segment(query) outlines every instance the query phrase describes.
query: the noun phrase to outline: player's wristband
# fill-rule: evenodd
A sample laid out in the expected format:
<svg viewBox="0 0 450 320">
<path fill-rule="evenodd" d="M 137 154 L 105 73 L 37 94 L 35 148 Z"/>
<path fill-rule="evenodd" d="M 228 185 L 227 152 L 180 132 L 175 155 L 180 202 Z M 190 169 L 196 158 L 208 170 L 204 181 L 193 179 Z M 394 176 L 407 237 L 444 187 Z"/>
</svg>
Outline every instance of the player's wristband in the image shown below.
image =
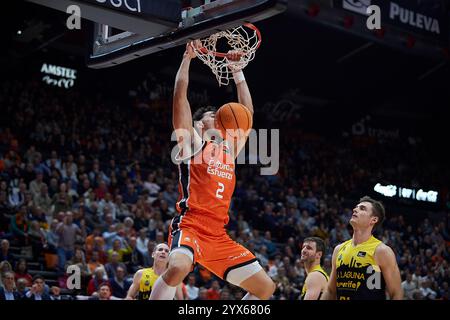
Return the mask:
<svg viewBox="0 0 450 320">
<path fill-rule="evenodd" d="M 240 71 L 234 72 L 233 75 L 234 80 L 236 85 L 246 80 L 245 79 L 245 78 L 243 73 L 241 69 Z"/>
</svg>

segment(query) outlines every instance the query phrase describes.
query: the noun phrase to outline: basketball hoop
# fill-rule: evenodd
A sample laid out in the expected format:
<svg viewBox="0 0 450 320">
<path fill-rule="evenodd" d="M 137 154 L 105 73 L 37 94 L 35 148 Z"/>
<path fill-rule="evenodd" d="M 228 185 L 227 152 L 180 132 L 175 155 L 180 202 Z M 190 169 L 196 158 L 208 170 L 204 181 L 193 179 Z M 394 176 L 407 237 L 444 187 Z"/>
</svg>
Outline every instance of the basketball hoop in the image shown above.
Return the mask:
<svg viewBox="0 0 450 320">
<path fill-rule="evenodd" d="M 247 23 L 243 25 L 229 30 L 219 32 L 200 40 L 202 46 L 194 47 L 197 57 L 210 67 L 215 76 L 220 86 L 229 84 L 229 80 L 233 77 L 232 73 L 244 69 L 250 61 L 254 59 L 256 50 L 258 49 L 261 43 L 261 35 L 259 30 L 251 23 Z M 222 38 L 226 38 L 230 50 L 238 52 L 242 54 L 239 61 L 229 60 L 227 53 L 218 52 L 216 48 L 218 40 Z"/>
</svg>

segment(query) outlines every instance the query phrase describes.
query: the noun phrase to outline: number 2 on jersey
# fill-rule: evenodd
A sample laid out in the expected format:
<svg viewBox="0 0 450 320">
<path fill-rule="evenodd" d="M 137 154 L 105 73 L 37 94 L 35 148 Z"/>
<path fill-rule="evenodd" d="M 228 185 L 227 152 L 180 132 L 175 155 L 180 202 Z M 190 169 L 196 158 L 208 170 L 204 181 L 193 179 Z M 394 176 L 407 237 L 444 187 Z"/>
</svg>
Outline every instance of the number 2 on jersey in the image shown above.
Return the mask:
<svg viewBox="0 0 450 320">
<path fill-rule="evenodd" d="M 224 190 L 225 187 L 223 183 L 219 182 L 218 183 L 219 186 L 216 192 L 216 197 L 220 199 L 223 199 L 223 195 L 222 194 Z"/>
</svg>

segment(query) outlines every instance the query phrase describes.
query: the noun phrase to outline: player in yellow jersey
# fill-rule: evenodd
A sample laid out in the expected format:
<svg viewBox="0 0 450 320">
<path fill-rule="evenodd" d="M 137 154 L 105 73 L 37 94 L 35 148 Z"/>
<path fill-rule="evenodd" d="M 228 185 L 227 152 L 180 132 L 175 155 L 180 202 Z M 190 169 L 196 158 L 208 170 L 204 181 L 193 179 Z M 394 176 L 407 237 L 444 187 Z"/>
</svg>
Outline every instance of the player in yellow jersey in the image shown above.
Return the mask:
<svg viewBox="0 0 450 320">
<path fill-rule="evenodd" d="M 300 299 L 305 300 L 318 300 L 326 289 L 327 283 L 329 279 L 328 275 L 321 266 L 323 262 L 325 254 L 325 243 L 320 237 L 309 237 L 304 239 L 301 254 L 301 262 L 303 262 L 307 276 L 304 283 Z"/>
<path fill-rule="evenodd" d="M 169 250 L 169 246 L 165 243 L 161 243 L 156 245 L 153 251 L 152 256 L 154 260 L 153 266 L 149 268 L 145 268 L 138 270 L 135 274 L 133 278 L 133 282 L 128 291 L 126 299 L 128 300 L 132 300 L 136 299 L 136 294 L 138 300 L 147 300 L 150 296 L 151 290 L 155 282 L 160 275 L 166 271 L 168 263 Z"/>
<path fill-rule="evenodd" d="M 366 196 L 361 199 L 354 209 L 350 222 L 353 229 L 353 235 L 351 239 L 337 246 L 334 250 L 332 258 L 332 269 L 326 292 L 322 295 L 321 299 L 356 300 L 381 300 L 386 299 L 386 291 L 391 300 L 403 300 L 403 291 L 401 285 L 401 278 L 395 255 L 392 249 L 372 235 L 374 228 L 382 224 L 385 216 L 385 209 L 381 202 Z"/>
</svg>

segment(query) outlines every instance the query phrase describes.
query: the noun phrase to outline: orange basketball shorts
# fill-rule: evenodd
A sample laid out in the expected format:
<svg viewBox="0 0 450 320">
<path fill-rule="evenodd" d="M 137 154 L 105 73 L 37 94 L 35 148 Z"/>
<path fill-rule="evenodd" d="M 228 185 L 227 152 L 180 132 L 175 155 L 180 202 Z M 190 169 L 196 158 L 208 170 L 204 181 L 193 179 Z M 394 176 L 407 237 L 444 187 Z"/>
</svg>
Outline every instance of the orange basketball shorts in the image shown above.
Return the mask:
<svg viewBox="0 0 450 320">
<path fill-rule="evenodd" d="M 228 273 L 232 270 L 252 263 L 257 260 L 253 253 L 238 243 L 232 240 L 227 234 L 223 224 L 223 220 L 219 220 L 200 212 L 187 211 L 186 213 L 182 213 L 173 219 L 169 229 L 169 238 L 168 243 L 171 250 L 182 247 L 189 249 L 192 253 L 194 258 L 194 264 L 200 264 L 220 278 L 226 280 Z"/>
</svg>

